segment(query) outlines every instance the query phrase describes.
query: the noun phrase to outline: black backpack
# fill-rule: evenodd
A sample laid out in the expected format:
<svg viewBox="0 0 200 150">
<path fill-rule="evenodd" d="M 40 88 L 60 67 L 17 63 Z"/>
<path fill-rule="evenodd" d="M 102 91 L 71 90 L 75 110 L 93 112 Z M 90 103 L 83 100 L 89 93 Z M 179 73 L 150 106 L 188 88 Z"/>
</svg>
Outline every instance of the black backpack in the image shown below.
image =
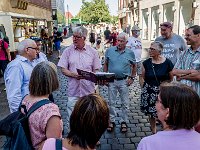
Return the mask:
<svg viewBox="0 0 200 150">
<path fill-rule="evenodd" d="M 30 133 L 28 119 L 31 114 L 36 110 L 42 106 L 52 102 L 47 99 L 44 99 L 32 105 L 28 112 L 27 111 L 25 105 L 22 105 L 20 106 L 18 111 L 11 114 L 7 116 L 7 117 L 0 121 L 0 135 L 4 135 L 7 136 L 7 140 L 3 147 L 4 150 L 25 150 L 23 149 L 29 150 L 33 150 Z M 26 114 L 24 114 L 20 111 L 23 109 L 25 113 Z"/>
</svg>

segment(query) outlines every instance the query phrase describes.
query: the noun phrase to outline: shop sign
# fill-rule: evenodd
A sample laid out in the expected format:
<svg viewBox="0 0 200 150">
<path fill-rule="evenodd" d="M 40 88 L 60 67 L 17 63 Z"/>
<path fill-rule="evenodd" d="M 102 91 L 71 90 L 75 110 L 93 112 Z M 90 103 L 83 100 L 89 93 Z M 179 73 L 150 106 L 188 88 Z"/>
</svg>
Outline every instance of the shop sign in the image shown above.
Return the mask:
<svg viewBox="0 0 200 150">
<path fill-rule="evenodd" d="M 21 9 L 26 10 L 28 5 L 28 2 L 25 0 L 10 0 L 11 6 L 13 8 Z"/>
</svg>

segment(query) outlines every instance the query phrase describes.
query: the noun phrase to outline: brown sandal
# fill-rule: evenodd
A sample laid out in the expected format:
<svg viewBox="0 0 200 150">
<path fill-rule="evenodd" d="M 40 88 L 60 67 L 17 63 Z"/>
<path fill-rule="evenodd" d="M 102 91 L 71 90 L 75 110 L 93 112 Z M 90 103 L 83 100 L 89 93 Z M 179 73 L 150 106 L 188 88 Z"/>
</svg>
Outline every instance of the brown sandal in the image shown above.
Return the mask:
<svg viewBox="0 0 200 150">
<path fill-rule="evenodd" d="M 121 132 L 123 133 L 127 132 L 127 126 L 126 122 L 122 122 L 121 125 Z"/>
<path fill-rule="evenodd" d="M 110 122 L 110 123 L 107 129 L 108 132 L 112 132 L 114 130 L 115 124 L 114 122 Z"/>
</svg>

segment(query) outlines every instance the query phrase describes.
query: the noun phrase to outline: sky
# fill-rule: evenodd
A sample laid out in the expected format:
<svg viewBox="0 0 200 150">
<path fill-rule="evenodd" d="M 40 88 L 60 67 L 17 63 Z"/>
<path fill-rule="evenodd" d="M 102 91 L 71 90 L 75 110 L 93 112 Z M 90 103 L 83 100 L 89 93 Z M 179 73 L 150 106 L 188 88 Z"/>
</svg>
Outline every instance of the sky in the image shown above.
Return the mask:
<svg viewBox="0 0 200 150">
<path fill-rule="evenodd" d="M 68 3 L 69 10 L 72 14 L 74 16 L 78 14 L 76 13 L 78 13 L 80 9 L 82 4 L 82 0 L 65 0 L 65 11 L 67 11 L 67 5 Z M 109 6 L 109 10 L 111 14 L 111 15 L 115 15 L 116 17 L 117 13 L 118 5 L 118 1 L 116 0 L 106 0 L 106 4 L 110 5 Z M 86 1 L 90 1 L 92 0 L 88 0 Z"/>
</svg>

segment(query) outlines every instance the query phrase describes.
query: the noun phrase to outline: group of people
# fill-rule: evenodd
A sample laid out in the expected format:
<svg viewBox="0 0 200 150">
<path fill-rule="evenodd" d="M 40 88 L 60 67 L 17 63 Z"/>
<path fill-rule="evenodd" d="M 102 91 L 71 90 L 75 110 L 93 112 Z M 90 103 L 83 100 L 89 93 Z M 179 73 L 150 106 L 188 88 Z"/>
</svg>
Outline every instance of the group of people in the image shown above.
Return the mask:
<svg viewBox="0 0 200 150">
<path fill-rule="evenodd" d="M 87 29 L 81 26 L 74 29 L 73 34 L 73 44 L 66 48 L 62 54 L 58 63 L 58 67 L 60 67 L 63 74 L 68 77 L 67 121 L 68 133 L 67 138 L 62 140 L 63 145 L 63 149 L 94 149 L 104 131 L 113 132 L 116 125 L 116 111 L 115 104 L 118 91 L 122 103 L 121 107 L 122 113 L 120 117 L 120 130 L 123 134 L 128 131 L 129 119 L 128 120 L 129 104 L 129 86 L 133 84 L 137 73 L 140 78 L 140 84 L 142 88 L 141 99 L 141 111 L 148 115 L 152 132 L 157 134 L 144 138 L 138 145 L 138 149 L 152 150 L 163 149 L 163 144 L 165 149 L 188 149 L 188 145 L 192 145 L 194 150 L 199 148 L 200 135 L 193 128 L 198 125 L 200 118 L 200 72 L 200 35 L 200 26 L 196 25 L 186 30 L 186 41 L 191 47 L 187 49 L 187 45 L 182 38 L 172 32 L 172 23 L 165 22 L 160 25 L 161 32 L 161 36 L 151 43 L 149 50 L 149 58 L 142 63 L 141 56 L 142 44 L 139 38 L 140 30 L 136 25 L 131 30 L 133 36 L 130 37 L 124 32 L 118 34 L 116 38 L 116 44 L 106 50 L 104 66 L 101 65 L 98 53 L 95 49 L 85 43 L 87 36 Z M 52 62 L 45 61 L 35 64 L 38 46 L 34 40 L 26 39 L 19 44 L 17 49 L 19 55 L 7 67 L 4 75 L 7 92 L 7 98 L 11 112 L 16 112 L 21 102 L 25 104 L 28 109 L 36 102 L 44 99 L 48 99 L 50 94 L 59 87 L 56 67 Z M 55 149 L 56 139 L 62 137 L 63 124 L 58 106 L 53 103 L 49 103 L 34 112 L 29 118 L 31 138 L 34 148 L 39 149 Z M 104 72 L 115 73 L 114 82 L 107 82 L 99 79 L 98 84 L 108 86 L 108 100 L 107 102 L 95 92 L 95 83 L 87 80 L 77 73 L 77 69 L 93 72 L 99 71 L 103 67 Z M 162 123 L 163 131 L 156 133 L 156 117 Z M 175 78 L 179 82 L 170 82 Z M 172 141 L 176 141 L 173 145 Z"/>
<path fill-rule="evenodd" d="M 42 43 L 42 47 L 43 51 L 47 54 L 51 54 L 50 55 L 52 54 L 54 49 L 56 50 L 54 51 L 58 51 L 58 58 L 59 58 L 61 54 L 60 51 L 60 47 L 61 49 L 60 45 L 63 39 L 62 38 L 62 33 L 58 31 L 57 27 L 54 27 L 53 30 L 53 35 L 51 36 L 49 36 L 45 29 L 41 29 L 41 31 L 40 38 Z M 54 44 L 54 48 L 53 46 Z"/>
</svg>

